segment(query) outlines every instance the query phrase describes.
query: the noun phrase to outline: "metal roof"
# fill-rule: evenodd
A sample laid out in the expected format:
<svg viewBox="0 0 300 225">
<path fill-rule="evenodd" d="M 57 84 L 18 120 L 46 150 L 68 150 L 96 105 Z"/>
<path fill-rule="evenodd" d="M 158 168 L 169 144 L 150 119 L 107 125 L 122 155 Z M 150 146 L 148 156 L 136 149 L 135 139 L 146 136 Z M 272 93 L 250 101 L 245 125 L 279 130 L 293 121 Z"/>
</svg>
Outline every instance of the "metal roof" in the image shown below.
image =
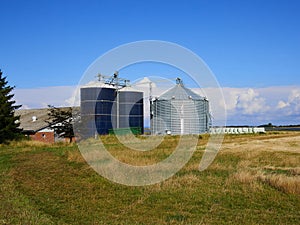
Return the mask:
<svg viewBox="0 0 300 225">
<path fill-rule="evenodd" d="M 49 114 L 48 116 L 49 109 L 47 108 L 43 108 L 41 109 L 20 109 L 15 111 L 15 115 L 18 116 L 20 116 L 20 124 L 19 128 L 22 128 L 24 133 L 25 132 L 28 131 L 32 132 L 36 132 L 42 129 L 49 127 L 49 124 L 45 121 L 49 120 Z M 60 109 L 66 109 L 69 107 L 63 107 Z"/>
<path fill-rule="evenodd" d="M 197 94 L 191 90 L 185 87 L 182 83 L 178 83 L 172 88 L 163 93 L 162 95 L 158 97 L 158 100 L 170 100 L 174 99 L 179 100 L 185 100 L 189 99 L 200 100 L 204 100 L 205 98 Z"/>
<path fill-rule="evenodd" d="M 49 126 L 47 122 L 44 122 L 49 119 L 48 113 L 48 109 L 46 108 L 42 109 L 30 109 L 16 110 L 15 113 L 16 116 L 20 116 L 20 126 L 18 126 L 24 130 L 22 131 L 31 131 L 35 132 Z"/>
</svg>

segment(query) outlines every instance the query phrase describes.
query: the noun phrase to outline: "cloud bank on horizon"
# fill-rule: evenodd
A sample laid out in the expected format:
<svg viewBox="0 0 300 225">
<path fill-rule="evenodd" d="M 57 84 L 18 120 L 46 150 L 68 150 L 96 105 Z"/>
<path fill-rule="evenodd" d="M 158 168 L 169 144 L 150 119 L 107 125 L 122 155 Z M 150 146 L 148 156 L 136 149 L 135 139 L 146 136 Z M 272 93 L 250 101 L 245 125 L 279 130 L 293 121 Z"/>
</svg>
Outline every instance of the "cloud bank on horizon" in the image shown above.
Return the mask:
<svg viewBox="0 0 300 225">
<path fill-rule="evenodd" d="M 254 88 L 233 88 L 227 87 L 223 88 L 224 99 L 225 101 L 225 106 L 227 113 L 227 125 L 257 125 L 271 123 L 278 125 L 300 124 L 300 86 L 278 86 L 276 87 Z M 223 102 L 211 99 L 212 108 L 216 105 L 222 107 Z"/>
<path fill-rule="evenodd" d="M 226 108 L 227 116 L 227 125 L 257 125 L 269 123 L 279 125 L 300 124 L 300 86 L 274 86 L 276 87 L 253 88 L 244 88 L 222 87 L 225 102 L 221 99 L 215 99 L 213 94 L 215 90 L 214 88 L 192 89 L 197 93 L 208 96 L 208 100 L 210 101 L 211 112 L 213 119 L 213 125 L 218 125 L 219 113 L 220 109 Z M 77 86 L 58 86 L 54 87 L 50 87 L 27 89 L 14 89 L 16 103 L 22 105 L 22 109 L 39 108 L 44 108 L 49 105 L 53 105 L 57 107 L 72 106 L 79 104 L 75 100 L 75 95 L 77 90 Z M 146 94 L 148 90 L 146 86 L 141 87 L 145 93 L 145 126 L 149 125 L 149 104 L 147 104 L 148 98 Z M 157 96 L 162 93 L 163 90 L 153 88 L 153 95 Z"/>
</svg>

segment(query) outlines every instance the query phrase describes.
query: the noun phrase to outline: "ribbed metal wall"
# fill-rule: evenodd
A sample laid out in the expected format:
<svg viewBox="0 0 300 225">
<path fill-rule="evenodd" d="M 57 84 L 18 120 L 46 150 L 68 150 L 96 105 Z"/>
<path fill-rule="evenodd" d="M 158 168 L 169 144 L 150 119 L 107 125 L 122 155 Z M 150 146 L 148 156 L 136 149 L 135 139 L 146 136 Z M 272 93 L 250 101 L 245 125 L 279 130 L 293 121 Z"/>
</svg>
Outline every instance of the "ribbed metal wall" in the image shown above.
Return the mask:
<svg viewBox="0 0 300 225">
<path fill-rule="evenodd" d="M 143 92 L 133 91 L 126 87 L 122 89 L 118 90 L 118 97 L 116 88 L 113 86 L 103 85 L 103 87 L 87 87 L 81 88 L 81 113 L 82 129 L 81 133 L 83 133 L 87 136 L 92 136 L 96 133 L 101 134 L 108 134 L 110 129 L 138 127 L 143 131 L 144 124 L 143 111 Z"/>
<path fill-rule="evenodd" d="M 166 93 L 150 102 L 151 120 L 151 130 L 152 134 L 163 134 L 167 133 L 180 135 L 183 134 L 196 134 L 205 133 L 209 131 L 210 124 L 209 107 L 209 102 L 204 98 L 196 94 L 190 90 L 186 88 L 181 84 L 177 84 L 175 87 L 166 92 Z"/>
<path fill-rule="evenodd" d="M 113 108 L 116 107 L 116 89 L 112 87 L 88 87 L 84 88 L 81 88 L 81 119 L 85 122 L 84 126 L 86 130 L 86 133 L 90 136 L 95 134 L 96 131 L 99 134 L 107 134 L 109 129 L 112 129 L 116 124 L 116 110 Z"/>
<path fill-rule="evenodd" d="M 119 128 L 137 127 L 141 128 L 142 133 L 143 133 L 144 125 L 144 115 L 143 96 L 143 92 L 138 91 L 134 91 L 129 88 L 125 87 L 119 91 Z"/>
</svg>

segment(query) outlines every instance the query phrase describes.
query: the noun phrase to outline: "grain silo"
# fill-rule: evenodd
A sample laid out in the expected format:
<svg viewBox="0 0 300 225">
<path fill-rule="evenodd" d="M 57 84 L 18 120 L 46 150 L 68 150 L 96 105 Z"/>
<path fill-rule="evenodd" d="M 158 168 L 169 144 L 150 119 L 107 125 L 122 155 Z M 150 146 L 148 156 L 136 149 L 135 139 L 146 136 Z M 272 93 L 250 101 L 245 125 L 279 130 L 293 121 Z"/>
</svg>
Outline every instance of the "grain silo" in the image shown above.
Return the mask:
<svg viewBox="0 0 300 225">
<path fill-rule="evenodd" d="M 184 86 L 180 78 L 177 78 L 175 86 L 164 93 L 160 96 L 156 98 L 150 100 L 150 101 L 151 134 L 173 134 L 177 135 L 188 134 L 197 134 L 204 133 L 208 132 L 210 125 L 209 103 L 207 99 L 195 93 L 189 89 Z"/>
<path fill-rule="evenodd" d="M 115 126 L 116 122 L 116 110 L 113 109 L 113 107 L 116 107 L 116 89 L 113 85 L 109 85 L 104 83 L 93 83 L 81 88 L 81 119 L 84 123 L 85 132 L 88 136 L 92 136 L 96 132 L 99 134 L 107 134 L 109 130 Z"/>
<path fill-rule="evenodd" d="M 81 95 L 80 93 L 81 99 L 80 103 L 81 107 L 81 133 L 85 136 L 92 136 L 96 134 L 107 134 L 112 130 L 136 128 L 139 128 L 140 132 L 143 132 L 143 93 L 127 86 L 129 81 L 119 78 L 117 73 L 110 77 L 99 75 L 99 81 L 88 84 L 80 89 Z M 104 77 L 107 80 L 103 80 Z"/>
<path fill-rule="evenodd" d="M 144 115 L 143 92 L 140 91 L 128 86 L 125 87 L 119 90 L 119 120 L 116 122 L 119 124 L 119 128 L 134 128 L 139 129 L 141 133 L 143 133 L 144 123 Z"/>
</svg>

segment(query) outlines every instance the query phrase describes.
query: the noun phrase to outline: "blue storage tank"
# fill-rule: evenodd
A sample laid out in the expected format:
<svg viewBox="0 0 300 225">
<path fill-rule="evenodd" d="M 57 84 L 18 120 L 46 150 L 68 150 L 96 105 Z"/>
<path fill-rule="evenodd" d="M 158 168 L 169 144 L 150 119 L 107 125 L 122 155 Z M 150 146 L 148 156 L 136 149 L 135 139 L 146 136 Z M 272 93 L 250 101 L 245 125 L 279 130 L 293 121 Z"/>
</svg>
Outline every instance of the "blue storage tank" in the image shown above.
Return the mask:
<svg viewBox="0 0 300 225">
<path fill-rule="evenodd" d="M 111 129 L 116 126 L 116 109 L 115 111 L 116 103 L 116 87 L 102 83 L 97 83 L 91 86 L 91 84 L 81 88 L 81 94 L 80 92 L 81 100 L 81 113 L 82 129 L 84 129 L 84 133 L 88 136 L 92 136 L 96 134 L 96 133 L 101 134 L 107 134 L 109 129 Z"/>
<path fill-rule="evenodd" d="M 143 92 L 139 91 L 127 86 L 122 88 L 117 89 L 115 85 L 111 85 L 98 82 L 96 83 L 90 84 L 80 89 L 81 103 L 80 101 L 81 109 L 81 133 L 88 137 L 94 136 L 96 134 L 108 134 L 110 129 L 127 128 L 139 128 L 143 134 L 144 123 Z"/>
<path fill-rule="evenodd" d="M 134 127 L 136 128 L 140 128 L 142 133 L 143 133 L 144 125 L 144 113 L 143 96 L 143 92 L 127 86 L 119 90 L 119 128 L 130 128 Z"/>
</svg>

